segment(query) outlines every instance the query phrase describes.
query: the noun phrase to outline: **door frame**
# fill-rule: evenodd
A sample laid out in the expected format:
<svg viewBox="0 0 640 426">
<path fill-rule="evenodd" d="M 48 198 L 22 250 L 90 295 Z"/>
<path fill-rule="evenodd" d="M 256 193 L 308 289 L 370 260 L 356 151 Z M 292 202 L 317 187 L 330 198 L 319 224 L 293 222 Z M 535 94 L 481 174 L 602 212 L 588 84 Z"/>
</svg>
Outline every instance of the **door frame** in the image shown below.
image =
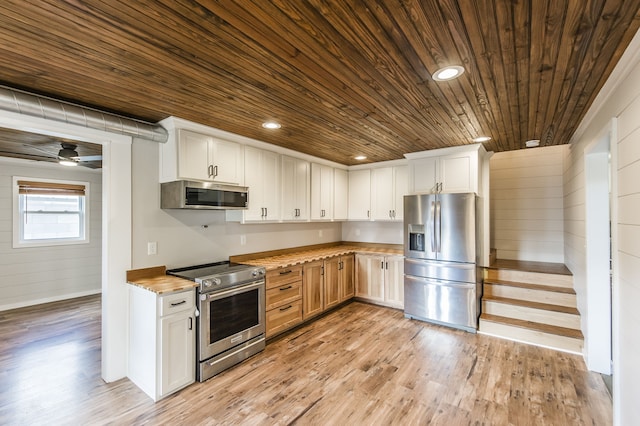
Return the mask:
<svg viewBox="0 0 640 426">
<path fill-rule="evenodd" d="M 585 271 L 587 295 L 586 330 L 584 354 L 589 370 L 608 375 L 612 374 L 613 350 L 613 318 L 615 311 L 614 297 L 616 272 L 615 267 L 616 222 L 617 198 L 617 190 L 614 181 L 616 167 L 615 148 L 617 141 L 617 123 L 615 118 L 612 118 L 593 141 L 584 149 L 585 201 Z"/>
<path fill-rule="evenodd" d="M 102 145 L 102 275 L 102 337 L 101 341 L 102 359 L 102 378 L 108 383 L 127 376 L 128 331 L 128 294 L 126 280 L 126 271 L 131 269 L 132 214 L 131 189 L 131 151 L 132 137 L 52 120 L 6 111 L 1 111 L 0 116 L 0 127 L 88 142 Z"/>
</svg>

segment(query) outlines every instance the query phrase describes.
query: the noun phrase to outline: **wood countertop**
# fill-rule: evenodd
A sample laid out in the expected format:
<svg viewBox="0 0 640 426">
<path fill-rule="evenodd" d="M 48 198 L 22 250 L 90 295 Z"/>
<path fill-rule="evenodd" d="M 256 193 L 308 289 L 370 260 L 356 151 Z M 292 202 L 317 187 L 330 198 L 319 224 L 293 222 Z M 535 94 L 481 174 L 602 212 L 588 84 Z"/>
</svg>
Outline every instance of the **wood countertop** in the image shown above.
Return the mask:
<svg viewBox="0 0 640 426">
<path fill-rule="evenodd" d="M 288 249 L 286 253 L 268 256 L 251 258 L 251 255 L 242 255 L 241 259 L 232 257 L 230 259 L 235 262 L 255 266 L 262 266 L 268 271 L 323 259 L 332 257 L 358 253 L 365 253 L 389 255 L 403 255 L 403 250 L 392 246 L 374 245 L 356 245 L 344 244 L 327 247 L 313 248 L 302 247 L 299 251 Z"/>
<path fill-rule="evenodd" d="M 159 266 L 147 268 L 127 271 L 127 282 L 132 285 L 137 286 L 158 294 L 163 294 L 192 289 L 198 286 L 196 282 L 166 274 L 166 266 Z"/>
</svg>

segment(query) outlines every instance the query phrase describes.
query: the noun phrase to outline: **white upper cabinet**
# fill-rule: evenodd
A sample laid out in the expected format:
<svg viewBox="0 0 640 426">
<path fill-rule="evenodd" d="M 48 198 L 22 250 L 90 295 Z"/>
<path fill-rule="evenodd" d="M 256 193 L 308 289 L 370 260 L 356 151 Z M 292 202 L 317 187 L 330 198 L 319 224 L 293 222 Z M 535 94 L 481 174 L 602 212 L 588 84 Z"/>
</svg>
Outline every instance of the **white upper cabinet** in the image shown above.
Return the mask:
<svg viewBox="0 0 640 426">
<path fill-rule="evenodd" d="M 347 220 L 348 216 L 348 210 L 349 188 L 348 182 L 349 178 L 348 173 L 346 170 L 336 168 L 334 171 L 334 189 L 333 193 L 334 197 L 333 206 L 333 220 L 340 221 Z"/>
<path fill-rule="evenodd" d="M 332 220 L 333 216 L 334 186 L 334 169 L 329 166 L 316 163 L 311 163 L 311 220 Z"/>
<path fill-rule="evenodd" d="M 310 163 L 304 160 L 284 155 L 281 155 L 281 186 L 282 190 L 281 197 L 282 203 L 281 216 L 283 221 L 309 221 L 310 186 Z"/>
<path fill-rule="evenodd" d="M 434 150 L 418 153 L 404 154 L 409 160 L 409 193 L 455 193 L 470 192 L 479 193 L 479 164 L 482 158 L 485 151 L 481 144 L 472 145 Z"/>
<path fill-rule="evenodd" d="M 349 171 L 349 183 L 348 218 L 350 220 L 370 220 L 371 200 L 371 170 L 367 169 L 362 170 L 353 170 Z"/>
<path fill-rule="evenodd" d="M 243 211 L 245 222 L 256 221 L 276 221 L 280 220 L 280 155 L 276 153 L 248 146 L 245 146 L 245 162 L 244 166 L 245 172 L 245 184 L 249 189 L 249 208 Z"/>
<path fill-rule="evenodd" d="M 390 221 L 399 220 L 403 220 L 403 196 L 408 193 L 407 172 L 407 166 L 375 168 L 371 170 L 371 216 L 373 220 L 385 220 Z"/>
<path fill-rule="evenodd" d="M 181 129 L 177 130 L 177 179 L 208 181 L 233 184 L 243 184 L 243 154 L 242 145 L 210 136 L 186 130 Z M 166 149 L 163 155 L 167 154 Z"/>
</svg>

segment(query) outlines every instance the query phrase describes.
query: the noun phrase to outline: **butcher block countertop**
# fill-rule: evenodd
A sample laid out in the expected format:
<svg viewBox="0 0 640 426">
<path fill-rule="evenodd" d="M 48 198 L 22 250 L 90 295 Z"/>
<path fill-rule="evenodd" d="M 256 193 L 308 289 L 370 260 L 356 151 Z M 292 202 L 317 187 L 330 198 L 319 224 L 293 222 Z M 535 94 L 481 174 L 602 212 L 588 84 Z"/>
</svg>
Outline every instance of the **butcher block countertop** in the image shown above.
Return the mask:
<svg viewBox="0 0 640 426">
<path fill-rule="evenodd" d="M 196 282 L 166 274 L 166 266 L 157 266 L 148 268 L 133 270 L 128 270 L 126 274 L 127 282 L 132 285 L 140 287 L 158 294 L 163 294 L 192 289 L 198 286 Z"/>
<path fill-rule="evenodd" d="M 331 257 L 359 253 L 365 253 L 389 255 L 403 255 L 403 250 L 401 245 L 350 243 L 336 244 L 331 242 L 331 244 L 312 246 L 307 246 L 289 249 L 234 256 L 230 256 L 230 261 L 255 266 L 262 266 L 268 271 L 323 259 Z"/>
</svg>

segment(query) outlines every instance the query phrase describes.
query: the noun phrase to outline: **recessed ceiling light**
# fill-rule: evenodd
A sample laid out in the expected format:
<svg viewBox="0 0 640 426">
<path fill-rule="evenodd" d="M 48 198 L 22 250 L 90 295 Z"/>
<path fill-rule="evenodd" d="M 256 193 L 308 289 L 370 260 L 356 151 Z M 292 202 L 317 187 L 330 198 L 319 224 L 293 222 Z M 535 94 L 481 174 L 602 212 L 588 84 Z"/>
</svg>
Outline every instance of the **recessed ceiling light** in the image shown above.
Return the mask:
<svg viewBox="0 0 640 426">
<path fill-rule="evenodd" d="M 364 160 L 367 158 L 366 156 L 362 155 L 357 155 L 359 156 L 355 156 L 354 159 L 359 161 Z"/>
<path fill-rule="evenodd" d="M 540 143 L 540 140 L 529 140 L 525 142 L 525 145 L 527 148 L 538 147 Z"/>
<path fill-rule="evenodd" d="M 480 136 L 475 138 L 471 141 L 476 142 L 484 142 L 488 141 L 492 139 L 490 136 Z"/>
<path fill-rule="evenodd" d="M 457 66 L 450 66 L 442 68 L 436 71 L 431 77 L 436 81 L 447 81 L 458 77 L 464 73 L 464 67 L 455 65 Z"/>
<path fill-rule="evenodd" d="M 263 128 L 270 129 L 277 129 L 281 128 L 281 124 L 277 122 L 273 121 L 267 121 L 269 122 L 264 122 L 262 125 Z"/>
<path fill-rule="evenodd" d="M 79 164 L 75 161 L 71 160 L 59 160 L 59 164 L 65 166 L 76 166 Z"/>
</svg>

